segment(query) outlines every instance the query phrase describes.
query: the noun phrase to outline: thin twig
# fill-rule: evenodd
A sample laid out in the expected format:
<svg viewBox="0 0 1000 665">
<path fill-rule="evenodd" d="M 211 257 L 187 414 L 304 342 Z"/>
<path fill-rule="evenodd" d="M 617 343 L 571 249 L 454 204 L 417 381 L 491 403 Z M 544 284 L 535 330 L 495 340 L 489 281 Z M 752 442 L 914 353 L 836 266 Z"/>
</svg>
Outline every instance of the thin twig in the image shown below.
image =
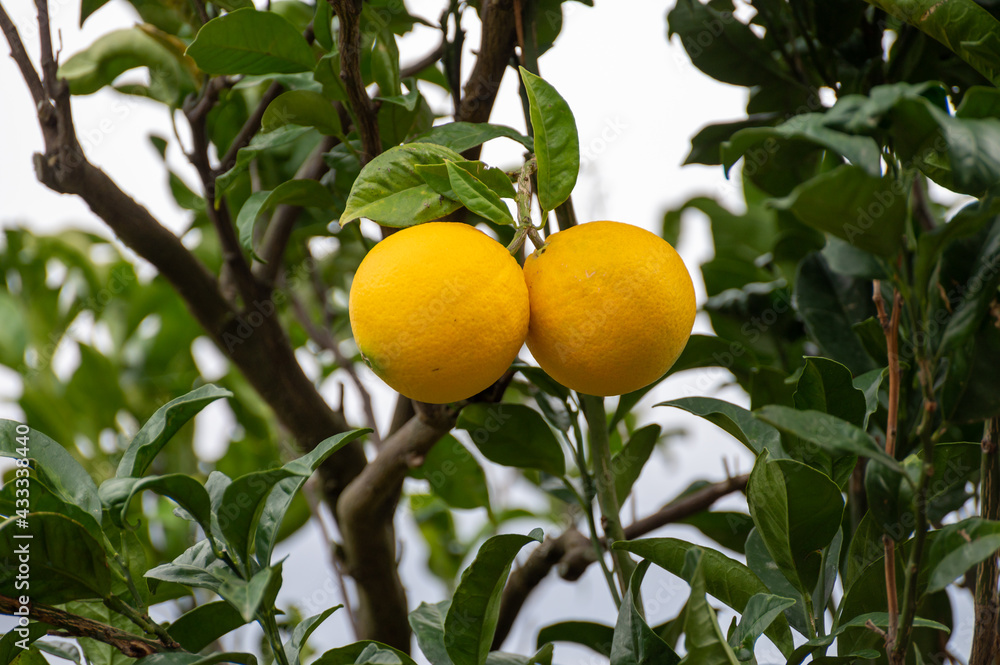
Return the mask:
<svg viewBox="0 0 1000 665">
<path fill-rule="evenodd" d="M 29 607 L 29 619 L 53 626 L 56 630 L 50 631 L 73 637 L 85 637 L 110 645 L 126 656 L 133 658 L 139 658 L 159 652 L 177 650 L 177 647 L 169 647 L 158 641 L 139 636 L 90 619 L 73 614 L 57 608 L 33 602 Z M 14 598 L 0 595 L 0 614 L 4 614 L 14 616 L 21 606 Z"/>
<path fill-rule="evenodd" d="M 330 0 L 332 6 L 339 19 L 340 25 L 338 46 L 341 58 L 341 76 L 361 139 L 363 152 L 362 167 L 381 152 L 381 143 L 375 108 L 365 88 L 361 73 L 360 54 L 360 24 L 362 0 Z"/>
<path fill-rule="evenodd" d="M 255 109 L 246 120 L 212 174 L 213 179 L 232 168 L 236 161 L 239 150 L 247 146 L 260 129 L 263 116 L 267 108 L 284 90 L 284 85 L 274 81 L 263 94 Z"/>
<path fill-rule="evenodd" d="M 889 389 L 887 426 L 885 448 L 887 454 L 895 458 L 895 447 L 898 429 L 898 407 L 900 380 L 898 345 L 899 319 L 901 308 L 901 300 L 899 291 L 894 289 L 891 318 L 886 312 L 884 299 L 881 292 L 881 281 L 873 280 L 873 298 L 886 341 L 889 367 Z M 885 644 L 887 651 L 891 653 L 896 646 L 899 626 L 899 613 L 896 578 L 895 548 L 896 544 L 888 534 L 884 534 L 882 539 L 884 555 L 884 571 L 887 595 L 888 627 Z"/>
<path fill-rule="evenodd" d="M 57 79 L 57 65 L 52 46 L 51 33 L 47 0 L 35 0 L 39 30 L 40 52 L 40 61 L 44 84 L 50 95 L 54 95 L 55 86 Z"/>
<path fill-rule="evenodd" d="M 40 78 L 33 65 L 16 28 L 2 4 L 0 2 L 0 26 L 9 45 L 11 56 L 20 69 L 22 76 L 28 87 L 36 106 L 36 110 L 40 110 L 42 106 L 48 104 L 48 98 Z"/>
</svg>

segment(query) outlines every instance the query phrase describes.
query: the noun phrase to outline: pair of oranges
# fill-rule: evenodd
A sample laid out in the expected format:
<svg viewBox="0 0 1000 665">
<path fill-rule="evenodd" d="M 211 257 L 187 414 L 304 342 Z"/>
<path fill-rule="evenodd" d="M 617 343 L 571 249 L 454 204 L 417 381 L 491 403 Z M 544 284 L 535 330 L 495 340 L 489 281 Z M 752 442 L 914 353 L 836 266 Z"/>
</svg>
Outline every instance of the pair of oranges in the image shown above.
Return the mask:
<svg viewBox="0 0 1000 665">
<path fill-rule="evenodd" d="M 508 368 L 525 342 L 538 364 L 558 382 L 580 392 L 601 396 L 624 394 L 650 384 L 664 374 L 676 360 L 688 340 L 695 316 L 695 299 L 692 281 L 679 255 L 665 240 L 643 229 L 618 222 L 601 221 L 580 225 L 554 234 L 526 260 L 523 269 L 503 246 L 472 226 L 459 223 L 431 222 L 404 229 L 377 243 L 360 265 L 350 291 L 349 312 L 354 339 L 364 359 L 378 376 L 401 394 L 421 402 L 448 403 L 468 398 L 492 385 Z"/>
</svg>

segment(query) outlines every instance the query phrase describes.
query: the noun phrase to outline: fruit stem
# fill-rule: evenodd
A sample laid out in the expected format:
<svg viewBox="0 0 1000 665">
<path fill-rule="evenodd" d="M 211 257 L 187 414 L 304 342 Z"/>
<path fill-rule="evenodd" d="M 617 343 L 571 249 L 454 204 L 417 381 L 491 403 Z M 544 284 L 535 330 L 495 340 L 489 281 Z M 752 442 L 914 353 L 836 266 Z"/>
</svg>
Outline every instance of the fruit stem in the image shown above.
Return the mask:
<svg viewBox="0 0 1000 665">
<path fill-rule="evenodd" d="M 608 543 L 609 550 L 613 542 L 626 540 L 619 516 L 620 510 L 611 462 L 611 455 L 608 437 L 607 422 L 603 398 L 579 393 L 580 403 L 588 424 L 588 440 L 593 464 L 598 503 L 602 513 L 602 524 Z M 612 559 L 623 597 L 627 592 L 629 581 L 635 568 L 635 563 L 626 551 L 611 549 Z"/>
</svg>

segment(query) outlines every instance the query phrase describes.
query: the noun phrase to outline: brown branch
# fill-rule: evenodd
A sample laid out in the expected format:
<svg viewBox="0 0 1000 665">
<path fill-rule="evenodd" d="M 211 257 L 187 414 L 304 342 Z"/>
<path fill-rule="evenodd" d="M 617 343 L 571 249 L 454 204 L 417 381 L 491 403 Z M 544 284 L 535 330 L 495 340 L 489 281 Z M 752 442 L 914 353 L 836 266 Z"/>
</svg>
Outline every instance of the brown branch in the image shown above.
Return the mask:
<svg viewBox="0 0 1000 665">
<path fill-rule="evenodd" d="M 900 376 L 898 348 L 899 319 L 901 308 L 901 300 L 899 292 L 894 289 L 894 293 L 891 317 L 887 314 L 879 280 L 873 280 L 873 300 L 876 306 L 879 321 L 886 339 L 889 368 L 889 386 L 887 426 L 885 448 L 887 454 L 895 458 L 895 447 L 898 431 L 898 423 Z M 887 596 L 888 626 L 885 644 L 887 652 L 891 653 L 897 644 L 899 623 L 899 610 L 896 577 L 895 542 L 887 533 L 882 536 L 884 558 L 884 572 Z"/>
<path fill-rule="evenodd" d="M 455 414 L 440 407 L 429 408 L 423 404 L 418 413 L 399 430 L 384 441 L 380 453 L 346 489 L 337 506 L 338 523 L 344 540 L 341 554 L 346 571 L 356 581 L 359 600 L 358 624 L 361 638 L 381 641 L 409 652 L 410 638 L 405 590 L 399 577 L 395 554 L 395 537 L 393 518 L 403 482 L 410 468 L 419 465 L 432 446 L 452 428 Z"/>
<path fill-rule="evenodd" d="M 997 558 L 995 554 L 979 564 L 977 571 L 974 609 L 975 621 L 969 665 L 993 665 L 1000 654 L 1000 627 L 997 620 L 1000 615 L 1000 599 L 997 594 L 1000 581 Z M 986 422 L 982 446 L 980 493 L 980 511 L 983 519 L 992 520 L 1000 519 L 1000 455 L 997 450 L 1000 443 L 1000 418 L 991 418 Z"/>
<path fill-rule="evenodd" d="M 577 580 L 596 558 L 592 543 L 574 527 L 570 527 L 559 537 L 547 541 L 531 552 L 523 565 L 512 571 L 502 594 L 498 626 L 494 637 L 493 648 L 498 649 L 508 634 L 518 613 L 532 591 L 548 574 L 552 568 L 558 566 L 559 575 L 568 580 Z M 708 509 L 720 498 L 737 491 L 743 491 L 746 487 L 749 476 L 745 474 L 711 484 L 667 504 L 655 513 L 623 527 L 626 540 L 638 538 L 660 527 L 677 522 Z"/>
<path fill-rule="evenodd" d="M 53 94 L 55 84 L 57 80 L 57 66 L 52 45 L 48 6 L 46 0 L 35 0 L 39 29 L 40 51 L 40 59 L 43 81 L 50 94 Z"/>
<path fill-rule="evenodd" d="M 490 0 L 483 3 L 480 10 L 482 15 L 482 37 L 477 59 L 472 72 L 464 87 L 462 100 L 455 114 L 455 121 L 480 122 L 488 121 L 503 76 L 514 52 L 516 36 L 516 24 L 512 0 Z"/>
<path fill-rule="evenodd" d="M 114 647 L 124 655 L 133 658 L 139 658 L 159 652 L 177 650 L 170 649 L 158 641 L 139 636 L 120 629 L 49 606 L 36 603 L 29 603 L 29 619 L 53 626 L 63 635 L 74 637 L 84 637 L 96 640 Z M 0 614 L 15 615 L 21 606 L 16 599 L 0 595 Z"/>
<path fill-rule="evenodd" d="M 375 108 L 365 89 L 361 74 L 360 56 L 361 46 L 360 22 L 362 5 L 362 0 L 328 0 L 339 19 L 339 50 L 341 57 L 341 69 L 340 73 L 362 142 L 362 166 L 382 152 Z"/>
<path fill-rule="evenodd" d="M 36 110 L 40 112 L 42 107 L 48 105 L 48 98 L 41 81 L 29 57 L 15 25 L 13 23 L 2 4 L 0 4 L 0 26 L 9 45 L 11 57 L 18 66 L 35 103 Z"/>
</svg>

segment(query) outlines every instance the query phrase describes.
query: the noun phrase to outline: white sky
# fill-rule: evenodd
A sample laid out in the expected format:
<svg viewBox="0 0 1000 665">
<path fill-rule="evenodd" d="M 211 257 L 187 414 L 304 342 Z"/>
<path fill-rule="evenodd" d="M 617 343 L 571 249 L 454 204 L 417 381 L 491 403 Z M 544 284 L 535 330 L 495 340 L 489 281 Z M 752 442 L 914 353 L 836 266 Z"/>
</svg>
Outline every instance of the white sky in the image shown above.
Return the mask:
<svg viewBox="0 0 1000 665">
<path fill-rule="evenodd" d="M 540 72 L 567 99 L 576 117 L 585 164 L 573 197 L 580 222 L 609 218 L 658 231 L 663 212 L 698 194 L 714 195 L 735 208 L 742 197 L 718 167 L 680 166 L 687 153 L 691 136 L 706 124 L 741 117 L 746 99 L 744 89 L 717 83 L 694 68 L 677 42 L 667 43 L 665 16 L 669 3 L 641 0 L 625 3 L 597 0 L 595 9 L 573 2 L 564 3 L 564 29 L 555 47 L 540 59 Z M 184 227 L 187 218 L 170 197 L 162 164 L 146 138 L 151 131 L 171 139 L 169 162 L 192 185 L 198 181 L 173 140 L 167 112 L 162 105 L 105 91 L 73 100 L 77 130 L 90 158 L 172 230 Z M 729 435 L 690 414 L 650 405 L 683 396 L 713 396 L 746 406 L 748 401 L 740 390 L 726 387 L 727 372 L 685 372 L 663 383 L 642 401 L 641 422 L 657 422 L 666 430 L 683 426 L 689 435 L 656 452 L 623 515 L 650 513 L 695 479 L 724 479 L 724 459 L 734 474 L 749 471 L 753 457 Z M 70 226 L 109 235 L 79 199 L 53 193 L 34 180 L 30 155 L 43 147 L 29 95 L 12 60 L 0 57 L 0 80 L 7 95 L 0 107 L 0 124 L 8 129 L 0 139 L 0 226 L 22 224 L 41 234 Z M 531 653 L 538 627 L 566 619 L 592 619 L 614 624 L 614 607 L 594 565 L 580 582 L 570 584 L 551 574 L 527 604 L 505 646 L 510 652 Z M 307 616 L 341 601 L 317 527 L 309 525 L 280 547 L 279 555 L 289 555 L 280 603 L 299 603 Z M 64 57 L 79 51 L 105 32 L 133 24 L 138 19 L 123 0 L 113 0 L 78 29 L 79 0 L 52 0 L 52 25 L 60 30 Z M 445 591 L 423 568 L 425 552 L 411 519 L 401 512 L 402 572 L 412 606 L 443 599 Z M 654 567 L 643 587 L 651 624 L 674 616 L 687 597 L 687 584 Z M 713 254 L 707 225 L 698 212 L 690 214 L 678 248 L 694 277 L 699 304 L 704 301 L 704 289 L 697 266 Z M 198 449 L 214 457 L 223 452 L 232 418 L 219 403 L 199 417 Z M 491 121 L 525 129 L 514 74 L 508 69 Z M 507 469 L 488 468 L 492 493 L 520 506 L 535 501 Z M 321 650 L 352 641 L 345 614 L 335 614 L 311 640 Z M 32 0 L 5 0 L 34 58 L 36 54 Z M 400 43 L 404 66 L 437 45 L 437 33 L 423 28 Z M 521 158 L 521 147 L 501 140 L 488 144 L 483 160 L 508 167 Z M 0 417 L 20 417 L 19 408 L 3 400 L 17 395 L 17 378 L 0 372 Z M 390 393 L 373 375 L 364 375 L 376 401 L 380 425 L 389 420 Z M 592 652 L 559 644 L 555 659 L 562 663 L 600 663 Z M 410 0 L 409 11 L 436 22 L 442 1 Z M 691 527 L 669 527 L 656 533 L 710 544 Z M 478 45 L 478 24 L 469 10 L 466 48 Z M 459 516 L 459 528 L 475 529 L 484 517 L 477 512 Z M 966 654 L 972 630 L 956 630 L 955 651 Z M 769 644 L 757 653 L 760 663 L 778 662 L 779 657 Z M 348 417 L 360 417 L 359 401 L 350 393 L 346 405 Z M 732 496 L 716 507 L 746 509 L 741 499 Z M 712 332 L 703 314 L 696 323 L 695 332 Z M 216 353 L 202 350 L 199 357 L 210 366 Z M 322 387 L 328 397 L 337 392 L 331 380 Z M 523 523 L 510 526 L 525 533 L 535 524 Z M 252 646 L 257 637 L 246 634 L 244 648 Z M 724 628 L 733 613 L 719 612 Z"/>
</svg>

